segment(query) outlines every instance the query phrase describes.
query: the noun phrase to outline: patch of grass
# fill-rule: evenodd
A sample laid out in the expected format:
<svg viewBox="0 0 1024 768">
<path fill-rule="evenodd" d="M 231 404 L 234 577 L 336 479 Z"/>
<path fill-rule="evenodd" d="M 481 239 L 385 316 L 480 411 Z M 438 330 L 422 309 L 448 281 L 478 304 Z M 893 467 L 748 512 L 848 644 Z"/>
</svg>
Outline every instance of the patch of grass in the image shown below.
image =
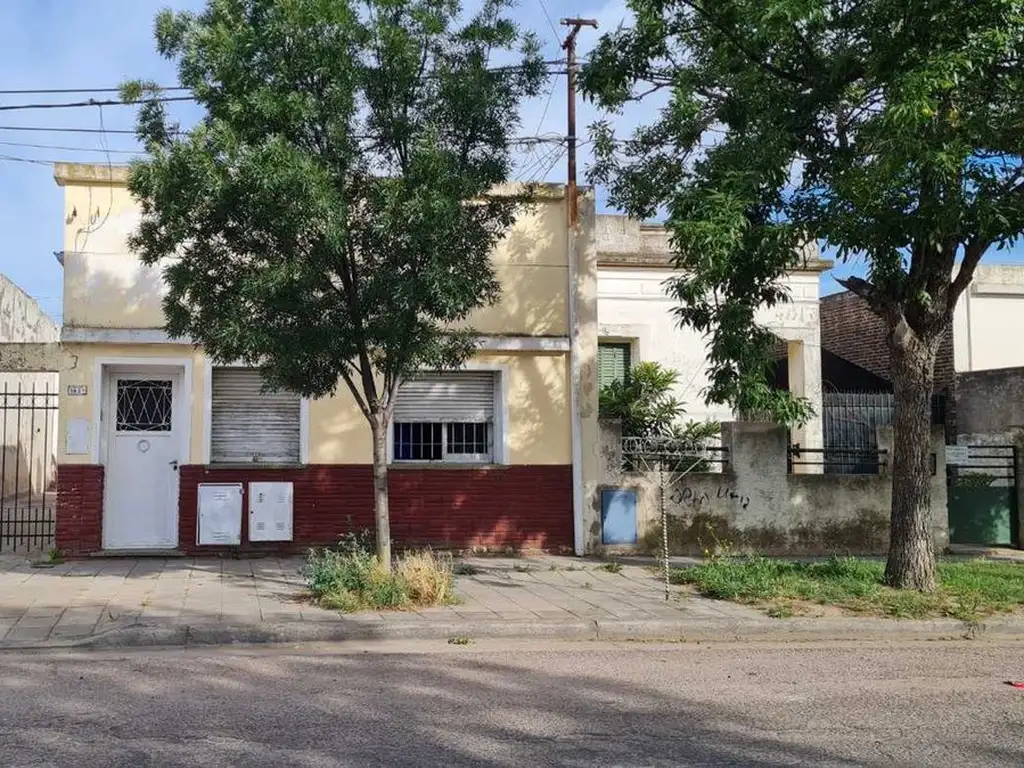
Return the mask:
<svg viewBox="0 0 1024 768">
<path fill-rule="evenodd" d="M 470 563 L 464 562 L 459 562 L 454 565 L 453 572 L 456 575 L 464 575 L 468 576 L 477 575 L 481 572 L 479 568 Z"/>
<path fill-rule="evenodd" d="M 791 618 L 794 614 L 794 608 L 792 602 L 780 602 L 766 607 L 765 612 L 769 617 L 776 618 Z"/>
<path fill-rule="evenodd" d="M 516 562 L 513 566 L 514 571 L 522 573 L 526 573 L 531 571 L 534 569 L 528 564 L 520 563 Z"/>
<path fill-rule="evenodd" d="M 402 557 L 397 566 L 397 576 L 399 581 L 403 582 L 409 599 L 416 605 L 442 605 L 449 604 L 453 597 L 453 567 L 451 555 L 428 550 L 412 552 Z"/>
<path fill-rule="evenodd" d="M 593 585 L 590 581 L 586 581 L 581 584 L 582 588 L 587 589 L 591 589 Z"/>
<path fill-rule="evenodd" d="M 47 562 L 55 565 L 64 563 L 64 556 L 61 550 L 56 547 L 51 547 L 48 552 Z"/>
<path fill-rule="evenodd" d="M 940 562 L 938 566 L 939 588 L 931 594 L 890 589 L 882 583 L 884 568 L 883 562 L 849 558 L 833 558 L 825 562 L 803 563 L 759 557 L 719 559 L 690 568 L 674 569 L 669 576 L 674 584 L 692 584 L 700 594 L 713 598 L 755 605 L 778 617 L 788 609 L 790 616 L 799 603 L 834 606 L 849 614 L 875 615 L 905 619 L 952 617 L 969 623 L 996 613 L 1013 611 L 1024 605 L 1024 565 L 983 561 L 957 562 Z"/>
<path fill-rule="evenodd" d="M 612 574 L 617 574 L 621 573 L 623 567 L 621 563 L 617 561 L 610 561 L 597 567 Z"/>
<path fill-rule="evenodd" d="M 448 639 L 448 644 L 463 646 L 471 645 L 472 639 L 466 636 L 456 636 Z"/>
<path fill-rule="evenodd" d="M 449 604 L 454 601 L 453 586 L 453 565 L 450 556 L 427 551 L 407 553 L 397 560 L 392 571 L 385 569 L 363 540 L 356 537 L 347 537 L 337 550 L 310 550 L 303 571 L 310 591 L 316 603 L 325 608 L 347 612 L 371 609 L 406 609 L 412 607 L 429 607 Z"/>
</svg>

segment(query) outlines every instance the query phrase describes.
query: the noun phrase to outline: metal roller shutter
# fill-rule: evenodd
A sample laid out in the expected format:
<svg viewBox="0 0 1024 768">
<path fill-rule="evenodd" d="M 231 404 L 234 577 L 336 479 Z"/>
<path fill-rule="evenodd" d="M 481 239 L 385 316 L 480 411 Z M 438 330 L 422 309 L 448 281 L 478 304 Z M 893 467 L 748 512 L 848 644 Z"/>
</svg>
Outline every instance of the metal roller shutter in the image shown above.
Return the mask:
<svg viewBox="0 0 1024 768">
<path fill-rule="evenodd" d="M 456 371 L 452 372 L 420 375 L 401 384 L 397 395 L 393 419 L 395 423 L 436 422 L 492 422 L 494 417 L 494 387 L 495 377 L 493 372 Z"/>
<path fill-rule="evenodd" d="M 262 392 L 262 376 L 258 370 L 243 368 L 214 368 L 212 375 L 211 414 L 211 463 L 298 463 L 300 459 L 300 396 L 289 392 Z"/>
</svg>

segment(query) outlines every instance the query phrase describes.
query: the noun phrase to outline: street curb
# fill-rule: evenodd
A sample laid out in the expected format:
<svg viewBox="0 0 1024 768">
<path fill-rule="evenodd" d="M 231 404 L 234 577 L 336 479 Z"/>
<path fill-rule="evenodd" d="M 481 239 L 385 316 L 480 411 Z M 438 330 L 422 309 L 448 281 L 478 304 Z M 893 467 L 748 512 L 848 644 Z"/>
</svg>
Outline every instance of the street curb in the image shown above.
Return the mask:
<svg viewBox="0 0 1024 768">
<path fill-rule="evenodd" d="M 365 620 L 358 617 L 327 621 L 305 621 L 275 624 L 231 625 L 208 623 L 189 625 L 135 625 L 79 639 L 3 645 L 1 650 L 98 649 L 279 644 L 378 640 L 521 639 L 573 640 L 700 643 L 759 642 L 960 640 L 965 639 L 1024 639 L 1024 622 L 1000 619 L 974 625 L 951 619 L 912 621 L 876 619 L 754 619 L 582 620 L 568 622 L 502 621 Z"/>
</svg>

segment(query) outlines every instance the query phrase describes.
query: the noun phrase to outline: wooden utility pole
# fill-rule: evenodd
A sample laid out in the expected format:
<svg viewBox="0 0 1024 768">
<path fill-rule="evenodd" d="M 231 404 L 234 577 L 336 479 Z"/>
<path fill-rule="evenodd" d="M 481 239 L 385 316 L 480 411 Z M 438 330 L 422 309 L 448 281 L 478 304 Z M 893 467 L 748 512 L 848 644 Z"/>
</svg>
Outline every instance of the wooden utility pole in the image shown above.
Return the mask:
<svg viewBox="0 0 1024 768">
<path fill-rule="evenodd" d="M 576 56 L 576 37 L 583 26 L 598 28 L 596 19 L 562 18 L 560 24 L 571 28 L 562 46 L 567 55 L 568 115 L 567 147 L 568 153 L 568 178 L 567 182 L 568 192 L 568 219 L 570 228 L 575 228 L 578 223 L 577 164 L 576 145 L 576 76 L 578 66 Z"/>
</svg>

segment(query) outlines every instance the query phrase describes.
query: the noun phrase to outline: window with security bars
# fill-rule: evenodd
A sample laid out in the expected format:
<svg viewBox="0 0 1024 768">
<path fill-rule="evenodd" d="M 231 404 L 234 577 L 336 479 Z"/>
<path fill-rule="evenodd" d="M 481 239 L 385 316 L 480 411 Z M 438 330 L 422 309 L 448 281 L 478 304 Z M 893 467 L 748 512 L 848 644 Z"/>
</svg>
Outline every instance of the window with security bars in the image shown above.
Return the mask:
<svg viewBox="0 0 1024 768">
<path fill-rule="evenodd" d="M 172 398 L 172 382 L 168 380 L 142 380 L 118 379 L 116 386 L 116 432 L 171 432 Z"/>
<path fill-rule="evenodd" d="M 627 343 L 600 342 L 598 346 L 598 386 L 602 388 L 615 381 L 625 382 L 631 367 L 631 345 Z"/>
<path fill-rule="evenodd" d="M 397 395 L 392 428 L 392 455 L 395 462 L 490 463 L 494 461 L 495 426 L 495 372 L 458 371 L 446 373 L 423 374 L 402 384 Z"/>
</svg>

